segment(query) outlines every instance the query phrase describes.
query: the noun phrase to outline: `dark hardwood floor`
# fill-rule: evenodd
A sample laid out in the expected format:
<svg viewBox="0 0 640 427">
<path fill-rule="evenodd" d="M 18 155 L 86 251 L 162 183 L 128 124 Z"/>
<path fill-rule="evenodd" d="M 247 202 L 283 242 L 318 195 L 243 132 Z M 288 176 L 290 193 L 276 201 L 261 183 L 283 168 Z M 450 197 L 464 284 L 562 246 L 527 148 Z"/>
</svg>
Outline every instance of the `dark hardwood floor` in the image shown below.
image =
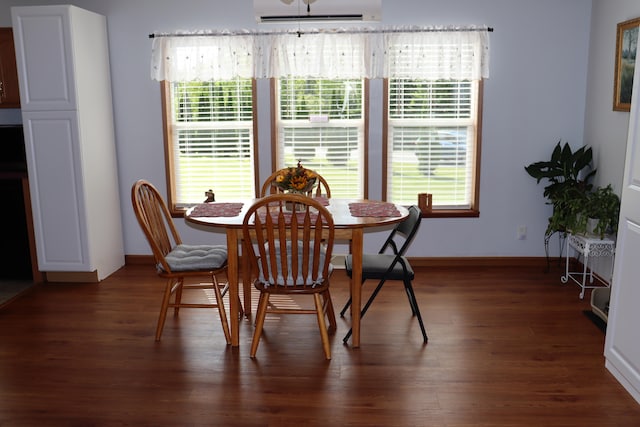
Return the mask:
<svg viewBox="0 0 640 427">
<path fill-rule="evenodd" d="M 577 285 L 561 285 L 558 267 L 546 274 L 542 268 L 419 268 L 415 285 L 430 341 L 424 346 L 417 322 L 412 316 L 402 288 L 388 282 L 362 323 L 362 345 L 358 350 L 342 344 L 342 338 L 349 327 L 348 317 L 338 320 L 338 333 L 332 337 L 332 361 L 325 360 L 314 316 L 290 316 L 268 320 L 255 361 L 248 356 L 252 322 L 241 320 L 241 346 L 237 349 L 226 346 L 215 310 L 183 310 L 178 318 L 168 317 L 161 343 L 153 340 L 163 284 L 150 266 L 127 266 L 100 284 L 41 284 L 0 310 L 0 426 L 427 426 L 640 426 L 640 407 L 604 367 L 604 335 L 582 312 L 589 307 L 588 296 L 581 302 Z M 342 269 L 333 274 L 332 293 L 337 311 L 347 298 L 347 277 Z"/>
</svg>

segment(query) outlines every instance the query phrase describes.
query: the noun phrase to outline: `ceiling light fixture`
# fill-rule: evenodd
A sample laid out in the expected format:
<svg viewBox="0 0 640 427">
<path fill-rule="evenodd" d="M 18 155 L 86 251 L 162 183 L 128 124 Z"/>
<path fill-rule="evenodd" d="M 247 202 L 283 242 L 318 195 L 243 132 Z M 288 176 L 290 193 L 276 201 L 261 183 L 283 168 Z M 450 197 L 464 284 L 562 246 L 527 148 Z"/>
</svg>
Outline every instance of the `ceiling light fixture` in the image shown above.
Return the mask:
<svg viewBox="0 0 640 427">
<path fill-rule="evenodd" d="M 317 0 L 298 0 L 299 4 L 301 2 L 307 5 L 307 13 L 310 13 L 310 4 L 314 3 Z M 291 5 L 295 0 L 279 0 L 283 3 L 287 5 Z"/>
<path fill-rule="evenodd" d="M 313 0 L 253 0 L 256 19 L 258 23 L 279 23 L 283 22 L 296 23 L 328 22 L 345 21 L 351 22 L 370 21 L 380 21 L 380 0 L 325 0 L 321 1 Z"/>
</svg>

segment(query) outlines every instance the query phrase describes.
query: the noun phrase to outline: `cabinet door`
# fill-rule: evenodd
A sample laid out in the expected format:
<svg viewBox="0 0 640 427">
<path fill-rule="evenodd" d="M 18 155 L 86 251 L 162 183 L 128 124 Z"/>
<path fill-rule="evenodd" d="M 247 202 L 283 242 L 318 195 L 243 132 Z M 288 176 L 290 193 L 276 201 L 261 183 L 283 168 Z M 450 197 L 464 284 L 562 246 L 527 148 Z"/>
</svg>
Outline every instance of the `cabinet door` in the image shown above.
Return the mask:
<svg viewBox="0 0 640 427">
<path fill-rule="evenodd" d="M 16 63 L 13 35 L 11 28 L 0 28 L 0 108 L 20 108 L 19 90 Z"/>
<path fill-rule="evenodd" d="M 71 42 L 70 27 L 71 22 L 69 8 L 65 6 L 53 6 L 48 8 L 32 7 L 20 7 L 12 8 L 14 38 L 22 108 L 23 111 L 64 110 L 72 110 L 76 108 L 73 59 L 73 46 Z"/>
<path fill-rule="evenodd" d="M 78 141 L 78 128 L 76 112 L 70 111 L 53 111 L 51 112 L 33 112 L 23 113 L 25 141 L 37 253 L 39 268 L 43 271 L 90 271 L 87 240 L 86 215 L 82 174 Z"/>
</svg>

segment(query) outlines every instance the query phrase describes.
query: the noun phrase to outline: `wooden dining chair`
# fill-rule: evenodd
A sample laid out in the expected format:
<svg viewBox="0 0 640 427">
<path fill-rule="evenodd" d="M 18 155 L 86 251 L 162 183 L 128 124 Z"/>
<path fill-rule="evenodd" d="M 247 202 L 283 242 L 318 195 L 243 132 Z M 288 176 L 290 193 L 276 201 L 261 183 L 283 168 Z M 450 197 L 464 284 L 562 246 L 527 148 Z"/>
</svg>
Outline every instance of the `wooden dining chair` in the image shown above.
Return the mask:
<svg viewBox="0 0 640 427">
<path fill-rule="evenodd" d="M 218 283 L 217 275 L 226 274 L 227 264 L 227 249 L 225 245 L 188 245 L 183 243 L 164 200 L 156 188 L 147 180 L 139 180 L 132 185 L 131 196 L 134 212 L 142 230 L 152 250 L 158 275 L 167 280 L 157 325 L 155 340 L 160 341 L 168 309 L 174 307 L 174 316 L 177 316 L 180 308 L 217 308 L 227 344 L 231 343 L 229 324 L 222 298 L 228 289 L 228 283 Z M 188 303 L 182 300 L 183 290 L 212 289 L 215 296 L 215 303 Z M 197 278 L 206 278 L 206 283 L 185 283 L 185 279 L 191 281 Z"/>
<path fill-rule="evenodd" d="M 421 212 L 417 206 L 410 206 L 409 215 L 393 229 L 377 254 L 363 254 L 362 269 L 362 285 L 367 280 L 371 279 L 379 281 L 377 286 L 362 309 L 361 316 L 362 319 L 387 280 L 402 281 L 407 295 L 413 316 L 417 317 L 425 344 L 428 340 L 427 335 L 412 285 L 415 274 L 405 254 L 413 239 L 419 227 L 421 220 Z M 345 266 L 348 277 L 352 276 L 352 256 L 348 254 L 345 260 Z M 351 297 L 339 313 L 342 318 L 346 311 L 351 305 Z M 347 342 L 352 333 L 351 328 L 342 341 Z"/>
<path fill-rule="evenodd" d="M 254 282 L 255 287 L 260 293 L 250 356 L 255 357 L 262 333 L 266 315 L 270 313 L 287 314 L 291 313 L 316 315 L 326 360 L 332 358 L 328 333 L 336 331 L 336 321 L 329 288 L 332 270 L 331 259 L 334 241 L 334 223 L 331 214 L 321 203 L 313 198 L 296 194 L 280 193 L 262 197 L 248 209 L 243 221 L 243 240 L 251 244 L 245 244 L 251 265 L 257 276 Z M 286 305 L 270 304 L 270 295 L 313 295 L 314 309 L 308 309 L 294 305 Z M 295 205 L 294 212 L 290 211 L 291 205 Z"/>
<path fill-rule="evenodd" d="M 325 178 L 313 171 L 317 178 L 318 184 L 306 195 L 318 197 L 321 196 L 328 198 L 332 197 L 329 185 Z M 284 192 L 276 184 L 275 186 L 276 177 L 281 173 L 281 169 L 272 173 L 271 176 L 267 178 L 263 184 L 261 191 L 261 198 L 269 194 L 276 194 Z"/>
</svg>

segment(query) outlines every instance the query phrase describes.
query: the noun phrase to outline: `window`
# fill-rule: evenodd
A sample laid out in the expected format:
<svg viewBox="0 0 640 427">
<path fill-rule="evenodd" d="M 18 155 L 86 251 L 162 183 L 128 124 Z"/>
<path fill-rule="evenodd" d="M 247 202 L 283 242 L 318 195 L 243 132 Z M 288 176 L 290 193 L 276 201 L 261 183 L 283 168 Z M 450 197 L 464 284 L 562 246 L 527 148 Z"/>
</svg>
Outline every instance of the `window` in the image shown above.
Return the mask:
<svg viewBox="0 0 640 427">
<path fill-rule="evenodd" d="M 171 186 L 170 203 L 173 210 L 179 210 L 193 204 L 202 202 L 205 198 L 205 191 L 212 189 L 218 199 L 255 198 L 254 132 L 253 125 L 253 86 L 252 79 L 237 78 L 232 80 L 209 82 L 181 82 L 165 83 L 164 95 L 167 106 L 167 132 L 168 174 Z"/>
<path fill-rule="evenodd" d="M 315 170 L 329 182 L 332 196 L 343 198 L 364 198 L 364 167 L 365 121 L 363 112 L 364 80 L 340 79 L 331 80 L 313 79 L 282 78 L 278 80 L 277 100 L 278 112 L 275 126 L 278 130 L 277 155 L 278 168 L 295 165 L 299 161 L 307 168 Z"/>
<path fill-rule="evenodd" d="M 257 165 L 254 121 L 256 110 L 255 79 L 270 79 L 272 86 L 271 104 L 274 165 L 278 168 L 295 165 L 298 161 L 321 174 L 330 182 L 332 195 L 343 198 L 367 198 L 367 132 L 368 86 L 371 79 L 384 79 L 383 99 L 373 101 L 385 106 L 383 124 L 374 123 L 383 131 L 383 168 L 372 179 L 383 179 L 382 197 L 387 200 L 407 205 L 417 203 L 417 193 L 432 192 L 436 215 L 477 215 L 482 79 L 489 77 L 489 28 L 464 27 L 432 28 L 400 27 L 384 29 L 342 29 L 337 31 L 311 30 L 292 38 L 294 31 L 252 32 L 245 31 L 162 35 L 153 38 L 151 76 L 155 81 L 165 81 L 163 93 L 171 206 L 175 210 L 203 200 L 205 191 L 211 187 L 219 198 L 255 197 Z"/>
<path fill-rule="evenodd" d="M 386 126 L 386 200 L 406 205 L 417 204 L 417 193 L 432 193 L 434 210 L 451 214 L 476 215 L 478 208 L 477 180 L 479 176 L 477 162 L 479 152 L 480 106 L 482 83 L 480 77 L 469 77 L 464 70 L 473 68 L 479 57 L 477 43 L 471 42 L 454 43 L 439 39 L 426 39 L 403 40 L 401 44 L 390 41 L 389 52 L 390 77 L 385 80 Z"/>
<path fill-rule="evenodd" d="M 417 203 L 417 193 L 432 193 L 435 209 L 473 209 L 475 205 L 475 170 L 477 121 L 476 105 L 478 97 L 478 82 L 460 81 L 449 81 L 433 82 L 398 79 L 389 79 L 388 84 L 388 101 L 387 200 L 407 205 Z"/>
</svg>

